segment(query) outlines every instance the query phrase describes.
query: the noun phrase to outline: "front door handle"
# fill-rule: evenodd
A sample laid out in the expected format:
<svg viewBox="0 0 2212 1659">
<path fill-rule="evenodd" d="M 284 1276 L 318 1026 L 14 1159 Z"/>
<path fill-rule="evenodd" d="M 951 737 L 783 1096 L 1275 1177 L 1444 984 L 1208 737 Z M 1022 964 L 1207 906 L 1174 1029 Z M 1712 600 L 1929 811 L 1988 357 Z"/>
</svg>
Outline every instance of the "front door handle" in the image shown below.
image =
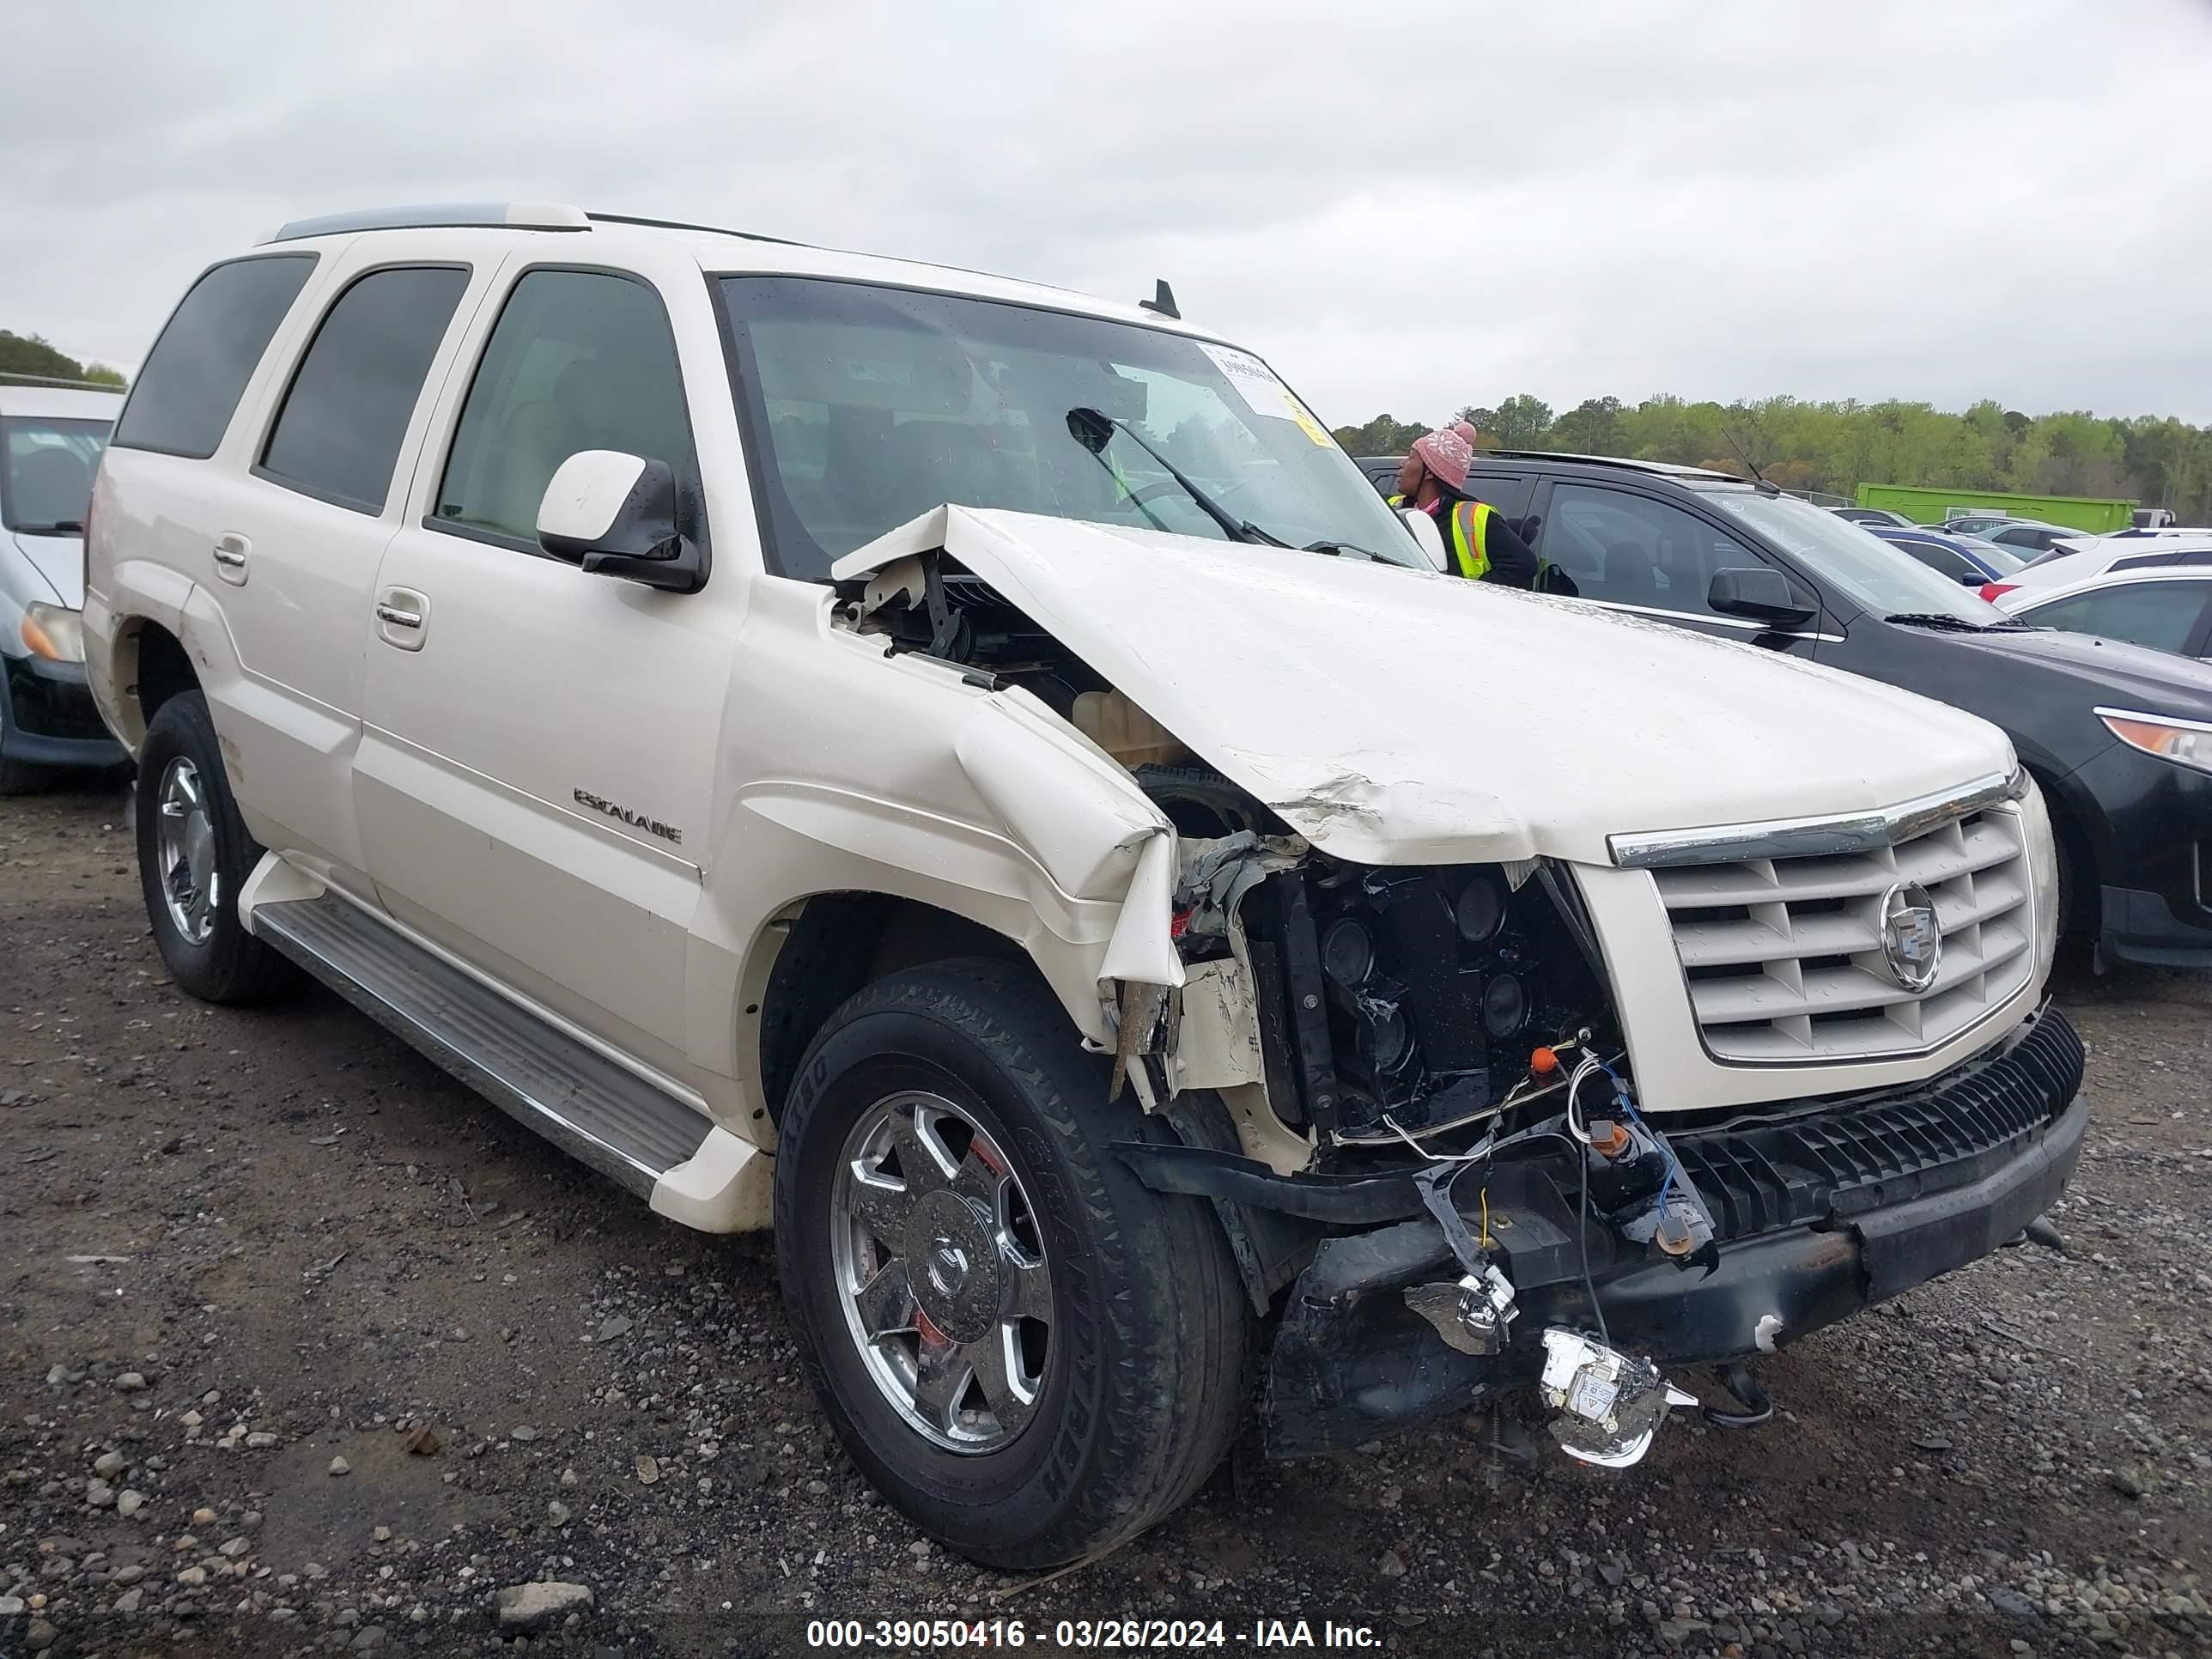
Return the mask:
<svg viewBox="0 0 2212 1659">
<path fill-rule="evenodd" d="M 385 589 L 379 595 L 374 608 L 380 635 L 386 642 L 403 650 L 421 650 L 426 635 L 430 608 L 428 597 L 415 590 L 396 586 Z"/>
<path fill-rule="evenodd" d="M 217 576 L 233 585 L 243 586 L 247 580 L 251 541 L 241 534 L 224 534 L 216 543 L 211 551 Z"/>
</svg>

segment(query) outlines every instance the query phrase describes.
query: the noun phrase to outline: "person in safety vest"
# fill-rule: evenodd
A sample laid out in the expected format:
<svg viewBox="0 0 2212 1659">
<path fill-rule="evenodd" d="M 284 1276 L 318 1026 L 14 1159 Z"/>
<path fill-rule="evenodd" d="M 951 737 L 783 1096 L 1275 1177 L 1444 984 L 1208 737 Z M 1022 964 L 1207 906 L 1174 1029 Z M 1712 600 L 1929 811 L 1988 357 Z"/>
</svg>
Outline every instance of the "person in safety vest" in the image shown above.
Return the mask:
<svg viewBox="0 0 2212 1659">
<path fill-rule="evenodd" d="M 1411 507 L 1430 514 L 1436 520 L 1455 571 L 1465 578 L 1522 588 L 1534 586 L 1539 562 L 1527 543 L 1491 505 L 1471 495 L 1466 486 L 1475 452 L 1476 428 L 1462 421 L 1427 434 L 1413 443 L 1398 477 L 1399 493 L 1389 498 L 1392 507 Z"/>
</svg>

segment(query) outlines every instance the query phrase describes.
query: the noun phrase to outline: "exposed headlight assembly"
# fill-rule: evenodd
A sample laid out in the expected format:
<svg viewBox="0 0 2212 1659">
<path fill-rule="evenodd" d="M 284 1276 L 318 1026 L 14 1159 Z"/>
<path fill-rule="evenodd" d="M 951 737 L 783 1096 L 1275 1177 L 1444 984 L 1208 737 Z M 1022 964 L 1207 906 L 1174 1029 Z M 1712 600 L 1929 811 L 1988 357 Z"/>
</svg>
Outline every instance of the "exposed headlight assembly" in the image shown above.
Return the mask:
<svg viewBox="0 0 2212 1659">
<path fill-rule="evenodd" d="M 78 611 L 34 601 L 27 606 L 19 630 L 23 645 L 33 655 L 56 663 L 82 663 L 84 658 L 82 617 Z"/>
<path fill-rule="evenodd" d="M 2206 773 L 2212 773 L 2212 723 L 2109 708 L 2099 708 L 2094 711 L 2107 728 L 2124 742 L 2146 753 Z"/>
</svg>

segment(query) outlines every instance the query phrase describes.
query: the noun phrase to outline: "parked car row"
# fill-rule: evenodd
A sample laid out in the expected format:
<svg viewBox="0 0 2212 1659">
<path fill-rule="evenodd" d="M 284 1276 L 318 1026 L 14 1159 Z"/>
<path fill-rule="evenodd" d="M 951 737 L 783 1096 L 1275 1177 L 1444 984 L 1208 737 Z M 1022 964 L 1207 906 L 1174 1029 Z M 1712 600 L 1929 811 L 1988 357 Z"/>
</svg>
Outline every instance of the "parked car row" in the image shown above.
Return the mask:
<svg viewBox="0 0 2212 1659">
<path fill-rule="evenodd" d="M 2058 831 L 2066 928 L 2109 961 L 2212 968 L 2212 669 L 2169 653 L 2199 643 L 2194 609 L 2188 627 L 2149 630 L 2143 644 L 2057 630 L 2106 610 L 2084 599 L 2051 617 L 2018 619 L 1979 596 L 2033 574 L 1996 544 L 1922 529 L 1873 528 L 1720 473 L 1652 463 L 1487 451 L 1478 462 L 1468 488 L 1515 522 L 1550 568 L 1553 591 L 1866 675 L 1981 714 L 2004 730 L 2042 787 Z M 2126 542 L 2106 562 L 2166 569 L 2200 556 L 2191 544 Z M 1775 571 L 1786 586 L 1758 601 L 1718 597 L 1717 577 L 1746 569 Z M 1379 490 L 1395 488 L 1395 459 L 1372 457 L 1360 463 Z"/>
<path fill-rule="evenodd" d="M 36 789 L 57 769 L 115 767 L 128 758 L 102 724 L 86 684 L 81 625 L 83 526 L 99 460 L 122 398 L 113 392 L 0 377 L 0 796 Z"/>
<path fill-rule="evenodd" d="M 769 1226 L 807 1374 L 853 1460 L 917 1526 L 980 1560 L 1029 1569 L 1086 1559 L 1151 1525 L 1198 1489 L 1258 1406 L 1270 1451 L 1307 1455 L 1532 1393 L 1569 1455 L 1616 1468 L 1642 1457 L 1698 1364 L 1751 1416 L 1759 1357 L 2026 1233 L 2061 1193 L 2081 1152 L 2082 1048 L 2045 993 L 2063 902 L 2133 948 L 2149 825 L 2212 775 L 2093 716 L 2212 715 L 2166 655 L 2032 629 L 1823 509 L 1709 471 L 1492 454 L 1478 479 L 1558 572 L 1558 595 L 1520 594 L 1447 576 L 1264 360 L 1176 316 L 998 278 L 549 205 L 381 211 L 293 225 L 195 281 L 149 354 L 101 464 L 86 538 L 85 656 L 100 711 L 137 761 L 139 863 L 154 943 L 192 994 L 249 1002 L 317 976 L 676 1222 L 715 1231 Z"/>
</svg>

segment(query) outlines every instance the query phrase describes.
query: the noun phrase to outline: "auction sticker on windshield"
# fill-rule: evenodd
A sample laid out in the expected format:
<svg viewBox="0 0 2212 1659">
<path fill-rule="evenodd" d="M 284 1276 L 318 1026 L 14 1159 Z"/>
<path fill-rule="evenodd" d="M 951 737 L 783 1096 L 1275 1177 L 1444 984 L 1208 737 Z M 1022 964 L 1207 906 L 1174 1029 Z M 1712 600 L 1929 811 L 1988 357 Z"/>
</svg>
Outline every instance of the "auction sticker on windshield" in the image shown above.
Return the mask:
<svg viewBox="0 0 2212 1659">
<path fill-rule="evenodd" d="M 1317 419 L 1261 361 L 1250 354 L 1234 348 L 1201 342 L 1200 345 L 1251 413 L 1268 418 L 1291 420 L 1316 446 L 1330 447 L 1334 441 Z"/>
</svg>

